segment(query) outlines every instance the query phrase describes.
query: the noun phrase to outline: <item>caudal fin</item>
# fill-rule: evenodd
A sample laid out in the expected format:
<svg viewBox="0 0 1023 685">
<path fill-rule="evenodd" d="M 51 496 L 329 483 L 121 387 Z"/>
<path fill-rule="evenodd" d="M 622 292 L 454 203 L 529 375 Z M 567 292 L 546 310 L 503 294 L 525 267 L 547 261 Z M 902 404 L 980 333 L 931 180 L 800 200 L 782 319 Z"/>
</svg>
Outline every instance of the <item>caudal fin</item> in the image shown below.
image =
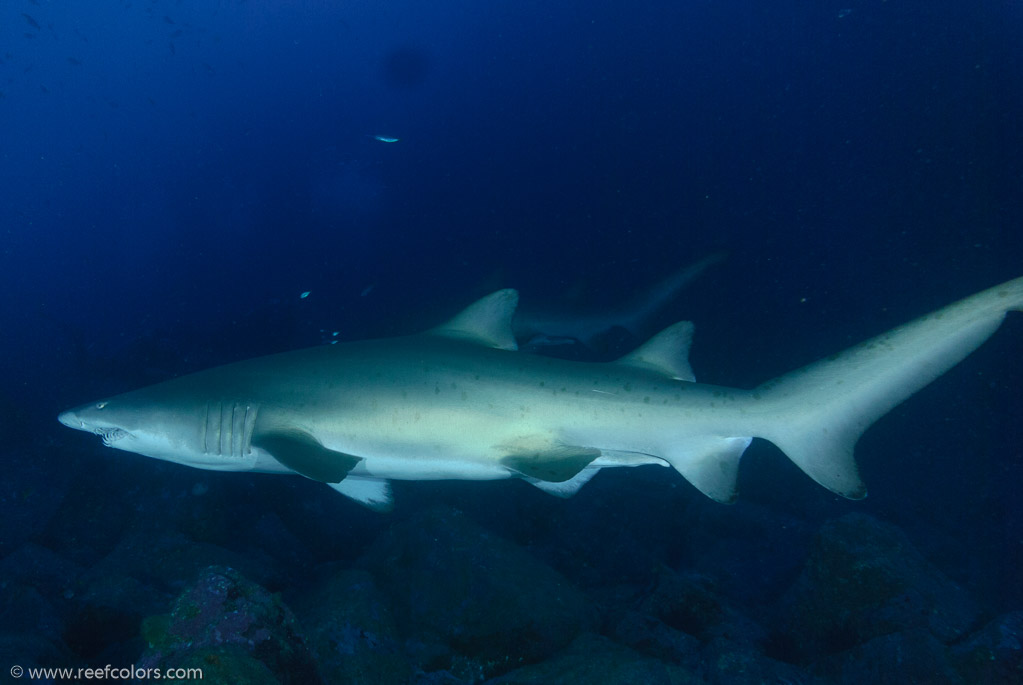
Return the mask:
<svg viewBox="0 0 1023 685">
<path fill-rule="evenodd" d="M 768 420 L 757 434 L 773 442 L 809 476 L 832 491 L 854 500 L 866 496 L 853 456 L 853 447 L 862 433 L 881 416 L 955 365 L 990 337 L 1010 310 L 1023 310 L 1023 278 L 1018 278 L 967 298 L 826 359 L 762 385 L 754 393 L 753 411 Z"/>
</svg>

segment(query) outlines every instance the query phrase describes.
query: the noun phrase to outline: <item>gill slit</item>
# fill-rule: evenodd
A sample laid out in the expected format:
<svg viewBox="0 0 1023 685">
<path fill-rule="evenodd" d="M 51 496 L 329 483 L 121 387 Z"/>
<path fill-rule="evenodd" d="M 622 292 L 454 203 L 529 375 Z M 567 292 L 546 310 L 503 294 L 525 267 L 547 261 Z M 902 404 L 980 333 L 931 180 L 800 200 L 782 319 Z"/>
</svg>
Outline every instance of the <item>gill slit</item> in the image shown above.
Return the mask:
<svg viewBox="0 0 1023 685">
<path fill-rule="evenodd" d="M 234 456 L 234 450 L 235 434 L 234 425 L 235 411 L 238 403 L 232 402 L 230 416 L 229 431 L 226 442 L 227 442 L 228 456 Z"/>
<path fill-rule="evenodd" d="M 208 444 L 207 440 L 208 436 L 209 408 L 210 409 L 208 400 L 205 406 L 204 420 L 202 422 L 202 434 L 201 438 L 203 454 L 208 454 Z"/>
<path fill-rule="evenodd" d="M 245 412 L 242 421 L 242 429 L 239 438 L 239 457 L 244 456 L 248 451 L 248 442 L 249 430 L 248 432 L 249 421 L 250 405 L 246 403 Z"/>
<path fill-rule="evenodd" d="M 224 409 L 223 402 L 219 402 L 219 407 L 218 438 L 217 455 L 223 455 L 224 421 Z"/>
<path fill-rule="evenodd" d="M 252 453 L 252 437 L 254 432 L 258 414 L 258 405 L 252 405 L 246 404 L 245 422 L 243 427 L 242 444 L 243 455 L 248 455 Z"/>
</svg>

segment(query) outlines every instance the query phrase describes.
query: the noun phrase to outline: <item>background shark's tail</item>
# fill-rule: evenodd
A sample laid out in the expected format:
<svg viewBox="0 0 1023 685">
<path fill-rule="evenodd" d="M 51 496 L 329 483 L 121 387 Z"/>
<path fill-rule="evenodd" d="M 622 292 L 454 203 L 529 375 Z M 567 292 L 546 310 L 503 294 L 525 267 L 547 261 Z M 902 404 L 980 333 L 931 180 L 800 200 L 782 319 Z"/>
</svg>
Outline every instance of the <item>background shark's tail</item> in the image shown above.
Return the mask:
<svg viewBox="0 0 1023 685">
<path fill-rule="evenodd" d="M 708 269 L 725 261 L 727 253 L 722 251 L 714 253 L 694 263 L 675 271 L 627 303 L 621 310 L 618 323 L 635 336 L 645 335 L 654 319 L 687 287 Z"/>
<path fill-rule="evenodd" d="M 762 385 L 754 393 L 754 410 L 771 419 L 756 434 L 771 441 L 818 483 L 845 497 L 856 499 L 867 495 L 853 458 L 853 447 L 860 436 L 875 420 L 959 362 L 991 336 L 1010 310 L 1023 310 L 1023 278 L 1018 278 L 967 298 L 838 354 Z"/>
</svg>

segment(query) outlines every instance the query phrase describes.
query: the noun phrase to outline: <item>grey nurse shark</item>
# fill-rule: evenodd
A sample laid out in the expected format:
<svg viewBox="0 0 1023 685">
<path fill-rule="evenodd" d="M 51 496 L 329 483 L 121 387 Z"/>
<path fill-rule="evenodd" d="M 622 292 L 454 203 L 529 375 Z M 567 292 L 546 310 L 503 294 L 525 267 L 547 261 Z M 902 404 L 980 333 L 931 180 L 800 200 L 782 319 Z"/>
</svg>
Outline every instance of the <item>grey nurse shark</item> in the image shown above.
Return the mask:
<svg viewBox="0 0 1023 685">
<path fill-rule="evenodd" d="M 693 327 L 689 322 L 676 323 L 617 361 L 597 364 L 518 353 L 510 324 L 519 298 L 514 290 L 500 290 L 476 302 L 447 323 L 418 335 L 324 346 L 252 359 L 192 374 L 63 412 L 59 418 L 63 425 L 99 435 L 107 446 L 203 469 L 299 474 L 321 482 L 376 510 L 391 508 L 390 480 L 521 478 L 552 494 L 568 497 L 603 468 L 648 465 L 672 466 L 705 495 L 725 503 L 734 499 L 740 458 L 754 436 L 770 440 L 817 483 L 852 500 L 866 495 L 853 458 L 853 445 L 871 423 L 964 358 L 995 332 L 1008 311 L 1023 309 L 1023 277 L 982 292 L 750 391 L 696 383 L 687 359 Z"/>
<path fill-rule="evenodd" d="M 635 339 L 648 336 L 653 320 L 686 288 L 707 270 L 725 260 L 726 253 L 718 252 L 673 272 L 629 300 L 617 306 L 601 308 L 597 311 L 581 312 L 575 306 L 568 310 L 536 309 L 529 307 L 518 307 L 512 320 L 513 331 L 522 349 L 541 352 L 553 348 L 578 343 L 592 350 L 615 329 L 621 329 Z"/>
</svg>

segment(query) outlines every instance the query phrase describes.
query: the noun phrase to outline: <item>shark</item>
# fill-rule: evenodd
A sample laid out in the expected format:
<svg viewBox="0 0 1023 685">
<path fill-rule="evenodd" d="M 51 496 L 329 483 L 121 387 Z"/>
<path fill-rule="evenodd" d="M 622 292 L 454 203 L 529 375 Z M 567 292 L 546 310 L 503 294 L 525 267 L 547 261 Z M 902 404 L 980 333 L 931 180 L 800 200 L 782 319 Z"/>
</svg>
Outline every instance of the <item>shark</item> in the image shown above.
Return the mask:
<svg viewBox="0 0 1023 685">
<path fill-rule="evenodd" d="M 501 290 L 482 298 L 442 325 L 414 335 L 340 343 L 250 359 L 183 376 L 65 411 L 57 417 L 63 425 L 99 436 L 105 446 L 202 469 L 297 474 L 325 484 L 373 510 L 386 511 L 393 507 L 392 480 L 483 480 L 520 478 L 557 497 L 570 497 L 603 468 L 650 466 L 672 467 L 701 492 L 720 503 L 735 500 L 740 458 L 755 437 L 771 441 L 812 479 L 834 493 L 854 500 L 867 496 L 852 453 L 860 436 L 874 421 L 959 362 L 992 335 L 1009 312 L 1023 310 L 1023 277 L 974 295 L 750 390 L 697 383 L 687 358 L 694 325 L 677 322 L 616 361 L 597 363 L 566 360 L 518 352 L 511 324 L 519 297 L 514 289 Z"/>
<path fill-rule="evenodd" d="M 724 252 L 716 252 L 671 273 L 634 297 L 614 307 L 604 307 L 590 312 L 566 311 L 555 309 L 537 309 L 526 306 L 517 308 L 512 321 L 513 331 L 522 348 L 534 352 L 543 352 L 556 348 L 580 344 L 591 350 L 597 350 L 600 342 L 616 329 L 622 329 L 635 339 L 646 335 L 657 317 L 680 293 L 710 268 L 723 262 L 728 254 Z"/>
</svg>

